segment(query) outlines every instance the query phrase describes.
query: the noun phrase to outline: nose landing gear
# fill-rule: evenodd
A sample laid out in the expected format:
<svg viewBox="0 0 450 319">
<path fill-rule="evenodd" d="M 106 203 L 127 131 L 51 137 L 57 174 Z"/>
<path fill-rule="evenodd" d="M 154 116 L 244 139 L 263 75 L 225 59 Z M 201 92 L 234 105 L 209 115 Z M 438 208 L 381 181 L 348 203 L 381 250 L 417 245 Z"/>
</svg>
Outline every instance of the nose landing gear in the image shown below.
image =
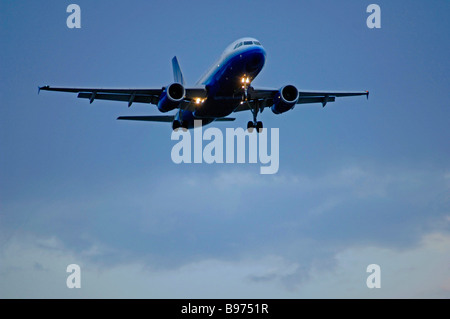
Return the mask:
<svg viewBox="0 0 450 319">
<path fill-rule="evenodd" d="M 259 100 L 253 100 L 253 108 L 250 104 L 248 98 L 248 90 L 250 86 L 250 82 L 249 77 L 245 78 L 245 74 L 241 81 L 242 83 L 243 94 L 242 97 L 242 102 L 247 104 L 253 116 L 253 121 L 249 121 L 247 125 L 247 129 L 249 133 L 252 133 L 254 128 L 256 128 L 258 133 L 261 133 L 263 128 L 263 124 L 261 121 L 257 121 L 257 115 L 259 111 L 263 112 L 261 108 L 261 111 L 260 109 Z"/>
</svg>

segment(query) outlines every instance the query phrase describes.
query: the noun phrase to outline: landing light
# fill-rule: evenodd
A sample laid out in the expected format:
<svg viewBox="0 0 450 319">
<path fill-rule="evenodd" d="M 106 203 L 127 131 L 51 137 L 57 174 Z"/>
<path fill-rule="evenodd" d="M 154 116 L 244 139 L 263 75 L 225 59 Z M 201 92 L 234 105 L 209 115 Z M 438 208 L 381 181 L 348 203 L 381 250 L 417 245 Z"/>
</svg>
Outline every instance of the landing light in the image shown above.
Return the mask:
<svg viewBox="0 0 450 319">
<path fill-rule="evenodd" d="M 250 78 L 245 76 L 241 78 L 241 83 L 245 85 L 245 84 L 249 84 L 250 82 Z"/>
<path fill-rule="evenodd" d="M 200 104 L 204 102 L 205 100 L 206 99 L 199 98 L 195 98 L 195 102 L 196 104 Z"/>
</svg>

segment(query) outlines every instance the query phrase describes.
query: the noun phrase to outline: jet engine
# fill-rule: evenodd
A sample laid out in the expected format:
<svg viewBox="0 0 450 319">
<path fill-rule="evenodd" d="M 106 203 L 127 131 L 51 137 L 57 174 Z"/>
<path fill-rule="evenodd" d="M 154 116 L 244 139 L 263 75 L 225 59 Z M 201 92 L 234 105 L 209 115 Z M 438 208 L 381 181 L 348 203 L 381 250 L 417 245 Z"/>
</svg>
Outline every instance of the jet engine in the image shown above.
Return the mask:
<svg viewBox="0 0 450 319">
<path fill-rule="evenodd" d="M 274 103 L 271 109 L 274 114 L 280 114 L 292 109 L 295 105 L 299 97 L 299 93 L 296 87 L 292 85 L 286 85 L 279 90 L 274 97 Z"/>
<path fill-rule="evenodd" d="M 184 98 L 185 94 L 185 89 L 183 85 L 179 83 L 172 83 L 164 89 L 160 96 L 158 104 L 158 109 L 162 112 L 167 112 L 179 107 Z"/>
</svg>

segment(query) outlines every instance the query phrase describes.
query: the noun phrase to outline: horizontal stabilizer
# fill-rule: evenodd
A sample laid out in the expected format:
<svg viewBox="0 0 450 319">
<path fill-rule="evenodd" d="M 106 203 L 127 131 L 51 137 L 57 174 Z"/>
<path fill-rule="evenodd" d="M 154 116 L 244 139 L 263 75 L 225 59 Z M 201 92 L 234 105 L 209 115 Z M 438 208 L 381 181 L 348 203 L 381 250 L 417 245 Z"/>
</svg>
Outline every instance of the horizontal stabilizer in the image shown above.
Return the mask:
<svg viewBox="0 0 450 319">
<path fill-rule="evenodd" d="M 219 122 L 220 121 L 226 122 L 230 121 L 234 121 L 236 119 L 234 118 L 221 118 L 214 120 Z"/>
<path fill-rule="evenodd" d="M 119 120 L 129 120 L 140 121 L 159 122 L 171 122 L 174 120 L 174 116 L 167 115 L 157 115 L 155 116 L 121 116 L 116 119 Z M 226 122 L 233 121 L 236 119 L 234 118 L 219 118 L 214 121 Z"/>
<path fill-rule="evenodd" d="M 174 116 L 169 116 L 161 115 L 159 116 L 121 116 L 116 119 L 119 120 L 128 120 L 141 121 L 160 122 L 171 122 L 174 120 Z"/>
</svg>

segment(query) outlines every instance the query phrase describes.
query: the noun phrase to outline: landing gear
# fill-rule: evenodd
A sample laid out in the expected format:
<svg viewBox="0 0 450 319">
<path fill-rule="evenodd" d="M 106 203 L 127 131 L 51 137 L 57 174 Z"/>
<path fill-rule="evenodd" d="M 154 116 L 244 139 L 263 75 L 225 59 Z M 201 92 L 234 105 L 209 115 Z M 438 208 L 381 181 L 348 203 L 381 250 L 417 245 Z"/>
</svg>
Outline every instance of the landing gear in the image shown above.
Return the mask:
<svg viewBox="0 0 450 319">
<path fill-rule="evenodd" d="M 247 128 L 250 133 L 253 132 L 253 128 L 257 127 L 256 128 L 258 133 L 261 133 L 263 128 L 263 124 L 261 121 L 257 121 L 257 115 L 259 111 L 259 102 L 258 100 L 254 100 L 254 107 L 252 108 L 249 103 L 249 105 L 253 116 L 253 122 L 251 121 L 248 122 L 247 127 Z"/>
<path fill-rule="evenodd" d="M 247 125 L 247 129 L 249 133 L 252 133 L 254 128 L 256 128 L 258 133 L 261 133 L 263 128 L 263 123 L 260 121 L 255 122 L 249 121 Z"/>
<path fill-rule="evenodd" d="M 261 121 L 257 121 L 257 116 L 258 112 L 262 112 L 263 108 L 260 109 L 260 101 L 256 99 L 254 100 L 253 101 L 253 106 L 249 104 L 248 95 L 248 90 L 250 87 L 250 81 L 249 77 L 245 78 L 245 74 L 241 81 L 242 83 L 243 94 L 242 97 L 242 102 L 240 103 L 247 103 L 251 112 L 252 112 L 253 117 L 253 121 L 249 121 L 247 125 L 247 129 L 249 133 L 252 133 L 254 128 L 256 127 L 258 133 L 262 133 L 263 125 Z"/>
<path fill-rule="evenodd" d="M 176 120 L 174 120 L 172 124 L 172 127 L 173 131 L 178 131 L 178 130 L 181 126 L 181 125 L 180 121 Z"/>
<path fill-rule="evenodd" d="M 180 127 L 182 128 L 185 133 L 188 129 L 188 123 L 186 122 L 181 123 L 179 120 L 174 120 L 172 124 L 172 127 L 173 131 L 177 132 Z"/>
<path fill-rule="evenodd" d="M 254 128 L 254 123 L 251 121 L 249 121 L 247 125 L 247 129 L 249 133 L 252 133 Z"/>
<path fill-rule="evenodd" d="M 257 132 L 260 133 L 262 132 L 263 127 L 263 123 L 260 121 L 258 121 L 256 125 Z"/>
</svg>

